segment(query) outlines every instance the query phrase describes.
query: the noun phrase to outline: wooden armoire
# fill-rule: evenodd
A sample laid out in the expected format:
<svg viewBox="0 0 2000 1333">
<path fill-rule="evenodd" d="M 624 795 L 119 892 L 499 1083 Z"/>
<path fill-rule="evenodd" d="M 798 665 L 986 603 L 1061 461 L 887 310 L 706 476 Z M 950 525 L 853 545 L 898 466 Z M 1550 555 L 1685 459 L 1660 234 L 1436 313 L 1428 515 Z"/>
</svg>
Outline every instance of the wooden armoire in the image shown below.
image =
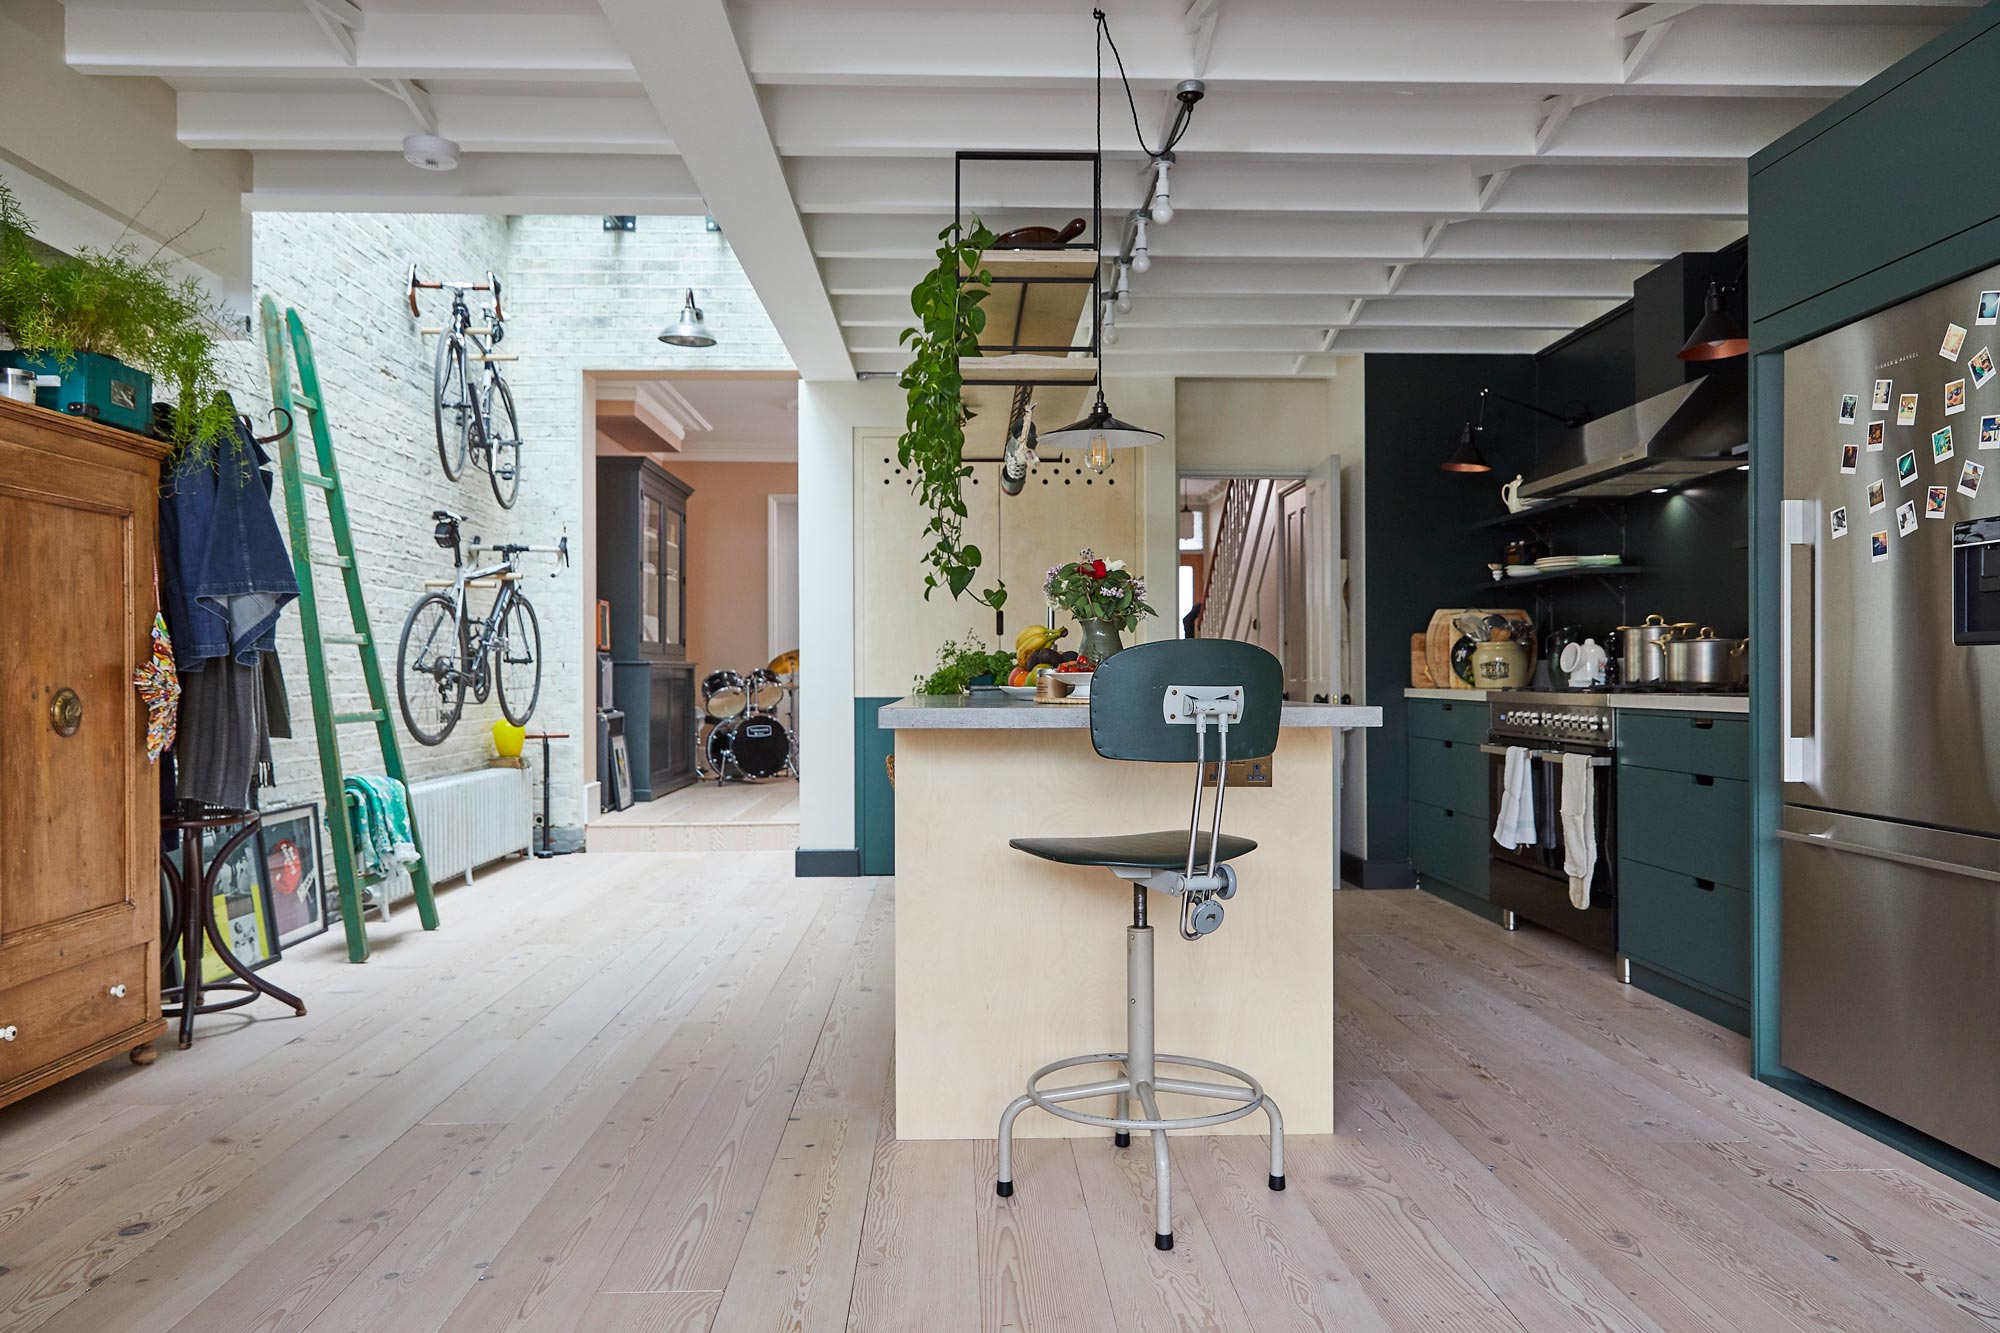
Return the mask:
<svg viewBox="0 0 2000 1333">
<path fill-rule="evenodd" d="M 147 653 L 155 606 L 153 569 L 163 445 L 149 438 L 0 398 L 0 577 L 5 579 L 6 631 L 0 634 L 0 1106 L 122 1052 L 150 1062 L 152 1040 L 162 1032 L 159 953 L 161 914 L 157 773 L 145 756 L 146 713 L 131 680 Z"/>
</svg>

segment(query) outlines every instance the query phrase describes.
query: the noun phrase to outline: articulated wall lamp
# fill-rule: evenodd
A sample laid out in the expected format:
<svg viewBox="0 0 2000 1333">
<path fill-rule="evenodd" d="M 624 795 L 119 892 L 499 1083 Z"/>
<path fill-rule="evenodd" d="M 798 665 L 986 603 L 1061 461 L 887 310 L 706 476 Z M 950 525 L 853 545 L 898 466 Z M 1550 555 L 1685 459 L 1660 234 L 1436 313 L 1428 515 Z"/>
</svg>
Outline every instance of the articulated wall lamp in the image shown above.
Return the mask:
<svg viewBox="0 0 2000 1333">
<path fill-rule="evenodd" d="M 1460 473 L 1486 473 L 1493 469 L 1479 448 L 1479 440 L 1483 432 L 1483 421 L 1487 399 L 1492 398 L 1527 409 L 1562 423 L 1565 427 L 1573 429 L 1586 423 L 1587 417 L 1565 415 L 1545 409 L 1534 403 L 1483 387 L 1479 392 L 1479 406 L 1476 418 L 1464 424 L 1458 447 L 1441 466 L 1442 470 Z"/>
</svg>

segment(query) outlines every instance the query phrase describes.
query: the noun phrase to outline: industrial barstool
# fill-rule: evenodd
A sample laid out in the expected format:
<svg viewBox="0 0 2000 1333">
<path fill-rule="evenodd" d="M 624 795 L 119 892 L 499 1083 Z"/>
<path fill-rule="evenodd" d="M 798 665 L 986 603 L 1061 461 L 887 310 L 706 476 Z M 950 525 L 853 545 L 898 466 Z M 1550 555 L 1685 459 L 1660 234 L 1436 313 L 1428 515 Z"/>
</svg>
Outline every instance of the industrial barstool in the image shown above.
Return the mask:
<svg viewBox="0 0 2000 1333">
<path fill-rule="evenodd" d="M 1270 1122 L 1270 1189 L 1284 1189 L 1283 1128 L 1279 1109 L 1252 1075 L 1215 1061 L 1160 1053 L 1155 1050 L 1153 944 L 1147 909 L 1147 890 L 1179 895 L 1181 937 L 1195 942 L 1222 924 L 1222 901 L 1234 897 L 1238 880 L 1229 862 L 1256 849 L 1253 840 L 1220 832 L 1226 787 L 1220 765 L 1208 830 L 1201 829 L 1204 770 L 1208 763 L 1270 756 L 1280 725 L 1283 671 L 1277 657 L 1247 642 L 1196 639 L 1143 644 L 1108 657 L 1095 674 L 1089 702 L 1092 743 L 1098 755 L 1114 760 L 1191 763 L 1194 767 L 1194 799 L 1188 829 L 1082 838 L 1021 838 L 1010 846 L 1059 864 L 1101 866 L 1133 885 L 1133 916 L 1127 931 L 1127 1049 L 1061 1059 L 1034 1071 L 1024 1094 L 1008 1104 L 999 1122 L 997 1194 L 1013 1196 L 1012 1133 L 1015 1118 L 1032 1105 L 1073 1122 L 1114 1130 L 1117 1147 L 1129 1147 L 1134 1129 L 1151 1133 L 1155 1176 L 1155 1246 L 1162 1251 L 1173 1248 L 1167 1133 L 1224 1124 L 1262 1109 Z M 1241 1102 L 1214 1114 L 1168 1117 L 1159 1112 L 1159 1092 Z M 1043 1090 L 1040 1081 L 1059 1070 L 1098 1064 L 1116 1065 L 1117 1078 Z M 1157 1076 L 1158 1064 L 1185 1067 L 1238 1080 L 1234 1085 Z M 1117 1115 L 1091 1115 L 1066 1103 L 1115 1096 Z M 1212 753 L 1207 738 L 1212 727 L 1217 737 Z M 1128 1115 L 1135 1098 L 1143 1115 Z"/>
</svg>

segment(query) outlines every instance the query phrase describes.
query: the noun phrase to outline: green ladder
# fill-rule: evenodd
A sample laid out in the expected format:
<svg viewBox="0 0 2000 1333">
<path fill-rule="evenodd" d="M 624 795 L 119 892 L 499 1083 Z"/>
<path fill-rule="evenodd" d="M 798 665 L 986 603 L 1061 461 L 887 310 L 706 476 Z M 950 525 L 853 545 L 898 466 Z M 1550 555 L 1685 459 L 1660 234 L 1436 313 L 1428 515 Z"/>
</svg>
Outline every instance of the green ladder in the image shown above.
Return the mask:
<svg viewBox="0 0 2000 1333">
<path fill-rule="evenodd" d="M 386 774 L 401 783 L 407 780 L 364 599 L 312 346 L 296 309 L 287 311 L 281 324 L 276 304 L 268 294 L 261 301 L 261 318 L 274 408 L 283 410 L 292 426 L 279 441 L 292 558 L 295 568 L 318 751 L 350 961 L 360 964 L 368 955 L 361 890 L 387 877 L 358 874 L 345 790 L 339 735 L 341 726 L 374 724 Z M 366 712 L 335 713 L 324 659 L 326 645 L 351 646 L 359 651 L 370 705 Z M 340 569 L 353 627 L 351 632 L 322 632 L 313 567 L 324 564 Z M 409 869 L 421 921 L 426 931 L 438 928 L 439 920 L 413 809 L 410 834 L 421 858 Z M 305 500 L 307 486 L 324 492 L 335 555 L 314 559 Z M 301 465 L 297 428 L 302 416 L 309 421 L 317 466 L 311 471 Z M 289 361 L 296 361 L 299 385 L 293 386 Z"/>
</svg>

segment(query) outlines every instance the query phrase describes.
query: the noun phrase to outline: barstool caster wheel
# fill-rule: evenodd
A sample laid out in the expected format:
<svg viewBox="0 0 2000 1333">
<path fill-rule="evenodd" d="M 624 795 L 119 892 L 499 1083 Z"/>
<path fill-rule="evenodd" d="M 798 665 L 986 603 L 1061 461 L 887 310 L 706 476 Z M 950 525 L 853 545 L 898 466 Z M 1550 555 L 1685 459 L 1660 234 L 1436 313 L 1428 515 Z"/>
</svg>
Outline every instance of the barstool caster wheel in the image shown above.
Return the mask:
<svg viewBox="0 0 2000 1333">
<path fill-rule="evenodd" d="M 1119 1148 L 1129 1148 L 1131 1145 L 1131 1136 L 1129 1132 L 1125 1131 L 1120 1131 L 1115 1133 L 1114 1138 L 1114 1145 Z"/>
<path fill-rule="evenodd" d="M 1163 1251 L 1171 1251 L 1174 1247 L 1174 1234 L 1170 1233 L 1156 1233 L 1154 1240 L 1156 1250 Z"/>
<path fill-rule="evenodd" d="M 1014 1185 L 1012 1181 L 997 1181 L 996 1186 L 996 1196 L 1003 1198 L 1013 1197 L 1014 1192 Z"/>
<path fill-rule="evenodd" d="M 1284 1176 L 1280 1175 L 1273 1175 L 1269 1177 L 1269 1189 L 1273 1191 L 1284 1191 L 1286 1187 L 1286 1180 Z"/>
</svg>

